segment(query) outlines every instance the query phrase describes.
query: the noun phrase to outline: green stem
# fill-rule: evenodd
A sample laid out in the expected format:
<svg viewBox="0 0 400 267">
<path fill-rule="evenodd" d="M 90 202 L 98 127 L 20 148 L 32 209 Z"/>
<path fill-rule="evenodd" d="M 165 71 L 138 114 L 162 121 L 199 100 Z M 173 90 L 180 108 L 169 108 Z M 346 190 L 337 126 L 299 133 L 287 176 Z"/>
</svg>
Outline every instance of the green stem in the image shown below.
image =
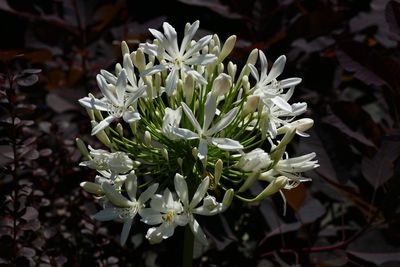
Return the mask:
<svg viewBox="0 0 400 267">
<path fill-rule="evenodd" d="M 183 254 L 182 267 L 192 267 L 193 265 L 193 258 L 194 240 L 194 236 L 191 230 L 189 225 L 186 225 L 184 232 Z"/>
</svg>

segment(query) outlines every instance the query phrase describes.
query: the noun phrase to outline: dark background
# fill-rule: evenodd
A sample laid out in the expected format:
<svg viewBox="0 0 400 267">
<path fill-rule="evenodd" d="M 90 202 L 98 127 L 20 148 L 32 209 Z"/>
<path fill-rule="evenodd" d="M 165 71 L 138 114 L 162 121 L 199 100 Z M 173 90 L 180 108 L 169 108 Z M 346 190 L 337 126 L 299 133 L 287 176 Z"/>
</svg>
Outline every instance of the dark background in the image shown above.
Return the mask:
<svg viewBox="0 0 400 267">
<path fill-rule="evenodd" d="M 145 227 L 136 221 L 131 238 L 123 248 L 118 241 L 122 225 L 117 222 L 98 223 L 89 217 L 100 208 L 94 199 L 79 188 L 79 183 L 94 177 L 95 173 L 78 166 L 80 155 L 73 140 L 78 136 L 95 147 L 100 146 L 90 134 L 90 120 L 76 100 L 96 90 L 95 75 L 102 69 L 111 69 L 120 59 L 120 41 L 125 39 L 133 50 L 140 43 L 152 38 L 147 29 L 160 27 L 163 21 L 169 21 L 181 35 L 185 22 L 201 21 L 198 36 L 217 32 L 222 42 L 233 33 L 238 36 L 237 46 L 229 59 L 242 66 L 252 48 L 263 49 L 271 63 L 283 53 L 289 60 L 282 77 L 302 77 L 303 81 L 296 90 L 292 102 L 305 101 L 310 105 L 307 115 L 316 121 L 309 138 L 296 138 L 290 149 L 293 155 L 315 151 L 321 167 L 308 174 L 315 180 L 285 193 L 288 203 L 288 213 L 283 217 L 283 204 L 279 194 L 259 203 L 246 205 L 235 199 L 231 208 L 221 216 L 200 220 L 212 245 L 203 253 L 197 248 L 195 266 L 400 266 L 400 182 L 399 177 L 400 133 L 399 129 L 400 79 L 399 43 L 400 37 L 400 2 L 387 0 L 361 1 L 294 1 L 221 0 L 139 1 L 77 0 L 0 0 L 0 206 L 0 266 L 178 266 L 183 234 L 178 230 L 175 236 L 159 245 L 151 245 L 144 239 Z"/>
</svg>

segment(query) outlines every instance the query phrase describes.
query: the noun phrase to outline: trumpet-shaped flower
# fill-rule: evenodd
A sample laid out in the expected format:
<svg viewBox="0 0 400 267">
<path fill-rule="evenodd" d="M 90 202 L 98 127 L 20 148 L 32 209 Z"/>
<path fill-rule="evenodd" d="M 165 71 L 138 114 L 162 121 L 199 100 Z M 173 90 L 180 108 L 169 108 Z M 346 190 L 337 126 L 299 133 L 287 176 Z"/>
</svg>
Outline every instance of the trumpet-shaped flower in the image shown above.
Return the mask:
<svg viewBox="0 0 400 267">
<path fill-rule="evenodd" d="M 180 47 L 178 47 L 177 36 L 176 30 L 167 22 L 163 23 L 164 34 L 159 31 L 154 29 L 149 30 L 158 41 L 160 45 L 146 43 L 140 45 L 144 52 L 150 55 L 156 56 L 160 59 L 164 59 L 160 64 L 147 69 L 141 75 L 152 75 L 158 72 L 169 69 L 170 71 L 166 79 L 166 86 L 165 90 L 169 96 L 171 95 L 175 89 L 178 82 L 180 71 L 184 81 L 184 75 L 191 74 L 200 84 L 206 84 L 206 79 L 190 66 L 195 65 L 199 65 L 201 66 L 213 63 L 218 59 L 214 54 L 199 54 L 198 52 L 204 48 L 209 43 L 213 36 L 209 35 L 202 38 L 196 43 L 194 45 L 190 46 L 192 39 L 199 27 L 199 21 L 195 21 L 192 25 L 188 25 L 185 29 L 184 36 Z"/>
<path fill-rule="evenodd" d="M 145 237 L 152 243 L 157 243 L 172 236 L 176 227 L 186 225 L 188 221 L 187 217 L 183 213 L 183 207 L 180 201 L 174 198 L 174 197 L 168 188 L 166 188 L 162 196 L 158 194 L 154 195 L 150 203 L 151 208 L 147 208 L 143 210 L 141 214 L 143 222 L 150 225 L 159 225 L 158 227 L 150 227 Z"/>
<path fill-rule="evenodd" d="M 131 227 L 133 220 L 137 213 L 141 213 L 145 207 L 145 203 L 154 195 L 159 185 L 156 183 L 150 186 L 136 199 L 137 183 L 137 178 L 134 172 L 131 172 L 127 177 L 124 183 L 128 198 L 121 195 L 111 184 L 107 183 L 102 183 L 102 188 L 107 198 L 111 204 L 107 207 L 93 216 L 96 219 L 100 221 L 106 221 L 116 219 L 118 218 L 123 220 L 124 223 L 120 239 L 121 245 L 124 245 L 128 237 Z"/>
<path fill-rule="evenodd" d="M 107 83 L 106 79 L 102 75 L 98 74 L 96 78 L 99 87 L 105 98 L 99 99 L 91 97 L 85 97 L 79 100 L 80 104 L 87 108 L 102 111 L 106 111 L 109 115 L 92 129 L 92 135 L 96 134 L 110 125 L 110 123 L 117 119 L 122 117 L 125 122 L 130 123 L 140 120 L 140 116 L 138 112 L 134 111 L 133 106 L 134 102 L 143 94 L 145 87 L 138 88 L 137 90 L 132 93 L 127 93 L 127 74 L 124 68 L 119 74 L 115 85 Z"/>
<path fill-rule="evenodd" d="M 223 115 L 221 119 L 210 128 L 212 122 L 216 112 L 216 96 L 209 92 L 205 105 L 204 122 L 202 128 L 190 108 L 185 103 L 181 102 L 183 110 L 196 132 L 182 128 L 173 127 L 174 123 L 179 114 L 176 116 L 168 115 L 170 116 L 164 116 L 164 125 L 171 125 L 171 131 L 167 134 L 172 134 L 177 138 L 189 140 L 200 139 L 198 150 L 198 157 L 202 160 L 207 156 L 208 150 L 208 145 L 213 145 L 223 150 L 230 151 L 236 151 L 244 148 L 238 141 L 227 138 L 217 138 L 212 136 L 228 126 L 235 118 L 239 108 L 234 108 L 224 115 Z M 172 114 L 170 110 L 168 114 Z M 175 121 L 171 120 L 175 118 Z"/>
</svg>

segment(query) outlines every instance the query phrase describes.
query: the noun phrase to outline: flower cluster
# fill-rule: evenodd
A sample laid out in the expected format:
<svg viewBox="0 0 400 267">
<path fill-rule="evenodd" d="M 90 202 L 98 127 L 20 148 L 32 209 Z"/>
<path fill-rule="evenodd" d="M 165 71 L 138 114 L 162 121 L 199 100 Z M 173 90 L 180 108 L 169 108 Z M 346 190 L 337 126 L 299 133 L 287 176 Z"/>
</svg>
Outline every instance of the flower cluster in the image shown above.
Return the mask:
<svg viewBox="0 0 400 267">
<path fill-rule="evenodd" d="M 97 76 L 97 82 L 101 92 L 100 98 L 90 94 L 79 101 L 86 109 L 92 121 L 92 132 L 111 152 L 86 147 L 80 139 L 76 141 L 86 160 L 80 165 L 95 169 L 99 172 L 94 182 L 84 182 L 80 185 L 88 192 L 100 197 L 104 209 L 93 216 L 100 221 L 118 219 L 124 221 L 121 237 L 121 244 L 126 243 L 134 217 L 139 214 L 143 223 L 150 225 L 145 237 L 152 243 L 157 243 L 173 235 L 176 226 L 189 225 L 199 243 L 207 244 L 207 240 L 195 217 L 200 215 L 211 216 L 226 211 L 234 197 L 247 202 L 261 200 L 283 189 L 290 189 L 305 181 L 310 181 L 302 173 L 317 167 L 314 153 L 292 158 L 287 157 L 286 148 L 295 135 L 307 136 L 306 131 L 313 125 L 313 121 L 307 118 L 295 119 L 306 111 L 307 103 L 289 103 L 295 87 L 301 82 L 300 78 L 277 79 L 283 71 L 286 59 L 284 55 L 279 57 L 269 70 L 267 59 L 263 52 L 256 49 L 251 52 L 246 63 L 240 71 L 234 62 L 223 63 L 235 46 L 236 36 L 231 36 L 222 44 L 217 35 L 208 35 L 197 40 L 193 39 L 199 27 L 199 21 L 186 25 L 183 38 L 179 45 L 177 31 L 165 21 L 162 32 L 154 29 L 149 30 L 155 38 L 151 43 L 141 43 L 136 51 L 130 52 L 126 42 L 121 42 L 123 62 L 116 64 L 114 74 L 103 69 Z M 255 197 L 247 190 L 257 181 L 266 187 Z M 137 190 L 142 193 L 137 197 Z"/>
</svg>

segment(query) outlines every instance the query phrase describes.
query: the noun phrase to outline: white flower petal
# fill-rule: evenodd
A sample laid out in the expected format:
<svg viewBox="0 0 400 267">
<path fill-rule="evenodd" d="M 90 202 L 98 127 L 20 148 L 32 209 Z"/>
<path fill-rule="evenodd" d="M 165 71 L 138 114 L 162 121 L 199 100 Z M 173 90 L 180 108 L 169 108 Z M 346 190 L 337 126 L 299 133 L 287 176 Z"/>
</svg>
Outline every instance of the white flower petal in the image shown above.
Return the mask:
<svg viewBox="0 0 400 267">
<path fill-rule="evenodd" d="M 93 218 L 99 221 L 107 221 L 115 219 L 119 217 L 119 214 L 117 209 L 115 208 L 107 208 L 103 210 L 102 210 L 97 213 L 93 215 Z"/>
<path fill-rule="evenodd" d="M 256 80 L 257 84 L 259 82 L 260 78 L 258 72 L 258 71 L 254 65 L 250 64 L 246 65 L 250 68 L 250 71 L 252 75 Z"/>
<path fill-rule="evenodd" d="M 206 65 L 214 63 L 217 59 L 217 58 L 215 55 L 211 54 L 205 54 L 201 55 L 193 56 L 192 58 L 185 60 L 185 64 L 192 65 Z"/>
<path fill-rule="evenodd" d="M 208 130 L 207 131 L 207 135 L 209 135 L 209 136 L 219 132 L 230 124 L 235 118 L 238 112 L 238 108 L 236 107 L 235 107 L 227 113 L 212 127 Z"/>
<path fill-rule="evenodd" d="M 171 54 L 170 55 L 175 57 L 179 55 L 179 50 L 177 42 L 177 35 L 176 31 L 168 22 L 164 22 L 163 25 L 164 33 L 166 38 L 169 43 L 171 49 L 170 49 L 167 51 Z"/>
<path fill-rule="evenodd" d="M 126 179 L 125 181 L 125 185 L 126 191 L 129 197 L 132 201 L 134 201 L 136 200 L 137 184 L 137 177 L 134 172 L 135 171 L 133 171 L 128 174 Z"/>
<path fill-rule="evenodd" d="M 110 115 L 110 116 L 107 117 L 95 126 L 92 130 L 91 135 L 95 135 L 102 130 L 109 126 L 111 122 L 115 120 L 115 117 Z"/>
<path fill-rule="evenodd" d="M 198 223 L 194 218 L 193 220 L 191 220 L 189 224 L 192 231 L 195 237 L 202 245 L 207 246 L 208 244 L 207 238 L 206 237 L 203 231 Z"/>
<path fill-rule="evenodd" d="M 279 82 L 279 86 L 282 88 L 286 88 L 298 85 L 300 82 L 301 84 L 302 79 L 300 78 L 289 78 L 287 79 L 282 80 Z"/>
<path fill-rule="evenodd" d="M 201 49 L 211 41 L 212 37 L 212 35 L 208 35 L 202 38 L 187 51 L 186 52 L 184 56 L 183 55 L 183 60 L 186 60 L 194 54 L 201 50 Z"/>
<path fill-rule="evenodd" d="M 102 75 L 98 74 L 96 77 L 97 82 L 100 89 L 103 95 L 112 103 L 117 106 L 119 104 L 117 99 L 113 94 L 111 90 L 110 90 L 106 81 Z"/>
<path fill-rule="evenodd" d="M 157 194 L 153 196 L 150 203 L 151 208 L 155 210 L 155 211 L 162 212 L 166 211 L 164 203 L 163 196 L 158 194 Z"/>
<path fill-rule="evenodd" d="M 243 147 L 238 141 L 227 138 L 212 138 L 211 140 L 212 144 L 223 150 L 230 151 L 234 151 L 238 150 L 243 149 Z"/>
<path fill-rule="evenodd" d="M 116 191 L 116 190 L 111 184 L 107 183 L 103 183 L 102 186 L 102 188 L 109 201 L 114 205 L 120 207 L 131 207 L 134 203 L 126 198 Z"/>
<path fill-rule="evenodd" d="M 85 97 L 80 99 L 79 98 L 79 102 L 83 107 L 100 111 L 106 111 L 108 110 L 108 106 L 106 102 L 101 100 L 90 97 Z"/>
<path fill-rule="evenodd" d="M 193 208 L 197 206 L 204 197 L 207 192 L 209 185 L 209 178 L 208 176 L 204 178 L 198 187 L 190 203 L 190 207 Z"/>
<path fill-rule="evenodd" d="M 123 225 L 123 228 L 121 233 L 120 242 L 121 246 L 123 246 L 126 242 L 129 235 L 130 230 L 132 225 L 133 218 L 129 218 L 127 219 L 126 219 Z"/>
<path fill-rule="evenodd" d="M 141 194 L 138 199 L 139 204 L 140 203 L 144 203 L 148 200 L 153 197 L 153 196 L 157 190 L 159 185 L 158 183 L 155 183 L 150 186 L 143 192 Z"/>
<path fill-rule="evenodd" d="M 268 62 L 266 57 L 263 51 L 259 50 L 259 55 L 261 67 L 261 73 L 260 80 L 262 80 L 266 78 L 267 76 L 268 66 Z"/>
<path fill-rule="evenodd" d="M 205 101 L 205 106 L 204 121 L 202 131 L 205 132 L 207 131 L 215 115 L 217 104 L 217 99 L 215 95 L 210 92 L 207 96 L 206 103 Z"/>
<path fill-rule="evenodd" d="M 198 150 L 198 156 L 200 160 L 203 160 L 207 155 L 208 151 L 208 147 L 207 140 L 203 139 L 200 139 Z"/>
<path fill-rule="evenodd" d="M 134 67 L 130 56 L 127 52 L 127 54 L 124 54 L 123 61 L 123 68 L 125 69 L 127 78 L 130 83 L 132 86 L 136 86 L 137 84 L 136 76 L 134 72 Z"/>
<path fill-rule="evenodd" d="M 138 112 L 134 112 L 126 111 L 125 113 L 124 111 L 123 117 L 124 121 L 128 123 L 130 123 L 140 120 L 141 118 L 140 114 Z"/>
<path fill-rule="evenodd" d="M 176 174 L 174 180 L 175 190 L 184 206 L 188 206 L 189 204 L 189 200 L 187 184 L 183 176 L 177 173 Z"/>
<path fill-rule="evenodd" d="M 199 22 L 197 19 L 185 32 L 185 34 L 183 39 L 181 45 L 179 53 L 182 54 L 184 53 L 187 47 L 190 43 L 193 38 L 199 27 Z"/>
<path fill-rule="evenodd" d="M 191 109 L 183 102 L 181 102 L 181 103 L 183 110 L 188 118 L 190 122 L 196 130 L 196 131 L 200 133 L 201 131 L 201 127 L 197 120 L 196 119 Z"/>
<path fill-rule="evenodd" d="M 190 140 L 199 139 L 199 135 L 198 134 L 193 132 L 190 130 L 182 128 L 172 128 L 171 132 L 169 133 L 171 134 L 175 137 L 181 139 Z"/>
<path fill-rule="evenodd" d="M 113 85 L 116 85 L 117 81 L 117 77 L 111 73 L 106 70 L 102 69 L 103 70 L 100 70 L 101 75 L 104 77 L 107 82 Z"/>
<path fill-rule="evenodd" d="M 265 83 L 268 83 L 275 79 L 283 72 L 286 61 L 286 57 L 283 55 L 282 55 L 275 61 L 265 81 Z"/>
<path fill-rule="evenodd" d="M 276 96 L 272 98 L 271 97 L 271 101 L 277 106 L 281 109 L 290 113 L 292 112 L 292 108 L 290 104 L 288 104 L 288 102 L 281 97 L 280 96 Z"/>
<path fill-rule="evenodd" d="M 163 222 L 162 215 L 162 214 L 156 211 L 151 208 L 147 208 L 139 211 L 140 216 L 142 217 L 141 220 L 143 222 L 149 225 L 155 225 L 159 224 Z"/>
<path fill-rule="evenodd" d="M 173 69 L 168 75 L 166 79 L 166 83 L 165 90 L 168 96 L 171 96 L 175 89 L 176 89 L 179 76 L 179 72 L 177 69 Z"/>
<path fill-rule="evenodd" d="M 165 70 L 168 69 L 168 65 L 164 64 L 159 64 L 161 65 L 157 65 L 152 67 L 145 70 L 141 73 L 141 76 L 150 76 L 154 74 Z"/>
</svg>

